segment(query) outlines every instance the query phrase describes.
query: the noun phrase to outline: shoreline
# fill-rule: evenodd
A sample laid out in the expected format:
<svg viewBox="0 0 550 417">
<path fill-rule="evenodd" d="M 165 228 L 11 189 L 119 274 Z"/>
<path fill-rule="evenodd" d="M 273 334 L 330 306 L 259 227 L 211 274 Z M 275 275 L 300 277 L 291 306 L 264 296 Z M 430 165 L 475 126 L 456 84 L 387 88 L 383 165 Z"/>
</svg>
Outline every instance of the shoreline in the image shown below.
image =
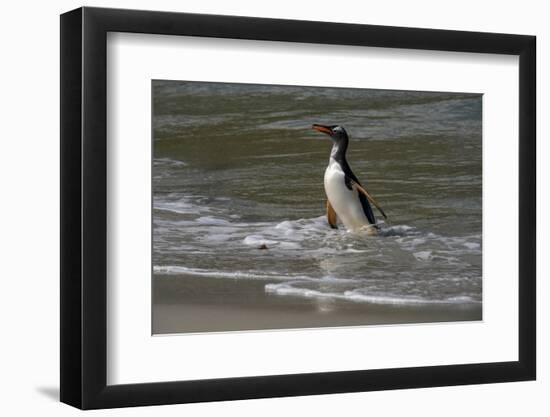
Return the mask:
<svg viewBox="0 0 550 417">
<path fill-rule="evenodd" d="M 258 280 L 239 280 L 202 277 L 155 275 L 153 279 L 152 334 L 163 334 L 292 329 L 401 324 L 482 321 L 482 305 L 441 304 L 399 305 L 310 298 L 272 294 L 263 290 L 267 282 Z"/>
</svg>

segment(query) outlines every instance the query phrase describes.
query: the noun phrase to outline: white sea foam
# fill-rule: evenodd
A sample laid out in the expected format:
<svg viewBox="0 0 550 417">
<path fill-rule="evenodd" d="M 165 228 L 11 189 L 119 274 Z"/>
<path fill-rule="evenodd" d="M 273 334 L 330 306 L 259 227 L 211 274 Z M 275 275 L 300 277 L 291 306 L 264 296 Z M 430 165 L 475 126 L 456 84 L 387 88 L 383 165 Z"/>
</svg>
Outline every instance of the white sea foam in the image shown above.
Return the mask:
<svg viewBox="0 0 550 417">
<path fill-rule="evenodd" d="M 172 212 L 178 214 L 188 214 L 207 213 L 212 210 L 208 207 L 201 207 L 194 204 L 191 201 L 184 199 L 161 201 L 156 198 L 153 202 L 153 209 L 158 210 Z"/>
<path fill-rule="evenodd" d="M 421 251 L 419 252 L 413 253 L 414 257 L 419 260 L 426 261 L 431 259 L 432 257 L 432 252 L 430 251 Z"/>
<path fill-rule="evenodd" d="M 154 162 L 155 165 L 159 165 L 163 164 L 170 165 L 177 167 L 180 167 L 187 166 L 187 163 L 184 162 L 179 160 L 176 160 L 168 158 L 155 158 L 153 162 Z"/>
<path fill-rule="evenodd" d="M 198 224 L 204 225 L 219 226 L 224 226 L 231 225 L 233 224 L 229 221 L 224 219 L 218 218 L 211 216 L 203 216 L 205 217 L 200 217 L 195 220 Z"/>
<path fill-rule="evenodd" d="M 478 304 L 479 302 L 468 296 L 451 297 L 444 299 L 430 299 L 414 296 L 407 296 L 392 294 L 367 294 L 356 291 L 332 292 L 326 292 L 305 288 L 296 287 L 288 283 L 282 283 L 276 284 L 274 283 L 265 285 L 266 292 L 281 295 L 288 295 L 307 298 L 328 299 L 343 300 L 375 304 L 409 305 L 428 304 Z"/>
<path fill-rule="evenodd" d="M 202 276 L 214 278 L 247 279 L 270 280 L 297 280 L 314 280 L 316 279 L 306 276 L 289 274 L 273 273 L 258 271 L 228 271 L 212 270 L 197 268 L 191 268 L 182 266 L 160 265 L 155 265 L 153 269 L 154 273 L 161 275 L 181 275 Z"/>
<path fill-rule="evenodd" d="M 279 242 L 272 240 L 266 239 L 264 236 L 260 235 L 249 235 L 243 240 L 243 244 L 251 246 L 256 246 L 255 247 L 264 245 L 267 246 L 272 245 L 280 243 Z"/>
<path fill-rule="evenodd" d="M 382 304 L 468 304 L 480 302 L 480 279 L 469 268 L 470 257 L 481 253 L 481 235 L 457 236 L 444 236 L 405 224 L 395 225 L 380 224 L 380 238 L 368 239 L 341 229 L 333 230 L 328 227 L 325 216 L 260 222 L 248 221 L 227 209 L 225 203 L 192 195 L 168 194 L 155 197 L 154 208 L 168 213 L 155 216 L 154 238 L 156 250 L 163 260 L 154 267 L 155 275 L 180 275 L 226 279 L 266 280 L 265 292 L 276 295 Z M 236 257 L 249 257 L 253 270 L 242 269 L 242 263 L 232 261 Z M 217 254 L 209 269 L 199 268 L 213 254 Z M 453 274 L 438 273 L 442 268 L 452 268 Z M 187 259 L 191 260 L 186 266 L 177 265 Z M 259 250 L 265 246 L 269 250 Z M 287 268 L 294 273 L 286 273 Z"/>
</svg>

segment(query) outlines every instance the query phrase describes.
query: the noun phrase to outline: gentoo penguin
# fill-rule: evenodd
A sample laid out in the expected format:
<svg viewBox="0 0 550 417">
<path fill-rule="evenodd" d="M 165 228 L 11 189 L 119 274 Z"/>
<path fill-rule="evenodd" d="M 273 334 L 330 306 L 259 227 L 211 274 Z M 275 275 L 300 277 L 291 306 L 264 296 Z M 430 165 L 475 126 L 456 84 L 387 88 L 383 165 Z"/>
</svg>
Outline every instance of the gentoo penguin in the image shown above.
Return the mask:
<svg viewBox="0 0 550 417">
<path fill-rule="evenodd" d="M 312 124 L 313 129 L 329 135 L 333 142 L 328 166 L 325 171 L 324 180 L 324 185 L 327 198 L 327 217 L 331 228 L 337 228 L 337 218 L 339 218 L 348 231 L 356 232 L 363 231 L 370 235 L 376 235 L 378 230 L 374 214 L 369 201 L 379 209 L 382 214 L 386 219 L 386 215 L 369 193 L 362 187 L 359 181 L 352 171 L 346 159 L 346 155 L 349 139 L 346 130 L 341 126 L 336 125 L 328 126 L 317 124 Z"/>
</svg>

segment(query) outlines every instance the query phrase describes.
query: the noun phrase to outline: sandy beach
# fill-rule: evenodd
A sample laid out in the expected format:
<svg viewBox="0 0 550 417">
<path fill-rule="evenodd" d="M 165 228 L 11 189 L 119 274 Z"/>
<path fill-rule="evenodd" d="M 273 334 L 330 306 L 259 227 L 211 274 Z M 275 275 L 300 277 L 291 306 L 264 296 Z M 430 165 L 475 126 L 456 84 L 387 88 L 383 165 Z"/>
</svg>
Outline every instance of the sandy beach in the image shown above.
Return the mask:
<svg viewBox="0 0 550 417">
<path fill-rule="evenodd" d="M 265 329 L 282 329 L 416 323 L 482 320 L 481 305 L 462 306 L 458 305 L 386 305 L 328 299 L 281 296 L 267 292 L 264 288 L 266 283 L 258 280 L 232 280 L 202 277 L 169 276 L 154 276 L 155 282 L 153 297 L 153 334 L 226 331 Z"/>
</svg>

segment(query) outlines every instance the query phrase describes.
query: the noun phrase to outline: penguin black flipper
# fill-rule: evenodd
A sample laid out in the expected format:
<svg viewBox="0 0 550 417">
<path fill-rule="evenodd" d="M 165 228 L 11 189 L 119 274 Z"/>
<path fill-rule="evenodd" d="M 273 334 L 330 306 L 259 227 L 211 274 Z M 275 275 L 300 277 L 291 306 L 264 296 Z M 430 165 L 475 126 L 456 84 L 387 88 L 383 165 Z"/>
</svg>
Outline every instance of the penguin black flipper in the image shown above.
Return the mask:
<svg viewBox="0 0 550 417">
<path fill-rule="evenodd" d="M 355 188 L 362 194 L 366 197 L 368 201 L 374 205 L 379 211 L 386 220 L 387 216 L 382 208 L 376 201 L 360 184 L 356 183 L 352 183 L 352 186 Z"/>
<path fill-rule="evenodd" d="M 364 212 L 370 224 L 376 224 L 375 217 L 371 206 L 367 198 L 363 193 L 358 191 L 358 197 L 362 206 Z M 346 174 L 345 179 L 345 183 L 348 189 L 353 189 L 353 184 L 355 183 L 361 185 L 353 173 L 351 171 L 351 175 Z"/>
<path fill-rule="evenodd" d="M 370 224 L 376 224 L 376 221 L 370 204 L 367 199 L 365 195 L 361 193 L 359 193 L 359 199 L 361 203 L 364 212 Z"/>
</svg>

